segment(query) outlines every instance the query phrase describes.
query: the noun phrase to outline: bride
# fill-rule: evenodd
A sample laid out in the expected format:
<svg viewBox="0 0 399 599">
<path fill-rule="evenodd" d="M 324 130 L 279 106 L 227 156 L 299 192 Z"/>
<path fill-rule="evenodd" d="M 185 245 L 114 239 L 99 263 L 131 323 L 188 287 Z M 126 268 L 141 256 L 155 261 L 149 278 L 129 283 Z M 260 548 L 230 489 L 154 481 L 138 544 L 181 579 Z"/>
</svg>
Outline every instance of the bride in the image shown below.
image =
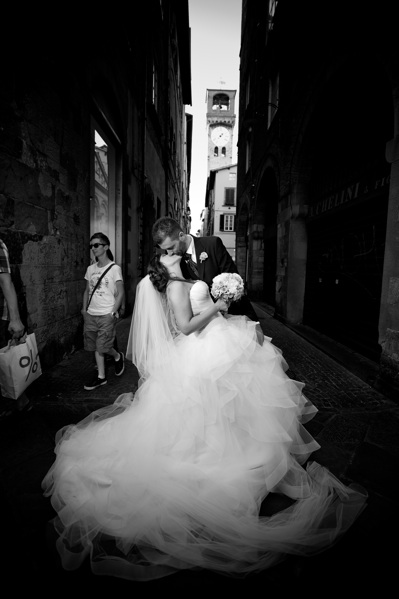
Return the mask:
<svg viewBox="0 0 399 599">
<path fill-rule="evenodd" d="M 304 384 L 287 377 L 284 356 L 266 336 L 262 346 L 256 341 L 256 323 L 243 316 L 226 316 L 227 304 L 222 300 L 213 301 L 205 282 L 183 280 L 179 255 L 154 256 L 146 276 L 138 285 L 127 354 L 140 371 L 138 392 L 120 395 L 112 405 L 96 411 L 77 425 L 66 426 L 56 434 L 56 460 L 41 483 L 56 512 L 57 547 L 64 569 L 77 569 L 88 556 L 93 572 L 133 580 L 154 580 L 184 569 L 202 568 L 230 576 L 243 576 L 269 568 L 287 555 L 312 555 L 331 546 L 349 527 L 365 507 L 366 491 L 343 485 L 330 471 L 308 458 L 319 446 L 303 425 L 318 411 L 302 393 Z M 267 517 L 261 514 L 261 504 L 271 492 L 287 497 L 289 506 Z"/>
</svg>

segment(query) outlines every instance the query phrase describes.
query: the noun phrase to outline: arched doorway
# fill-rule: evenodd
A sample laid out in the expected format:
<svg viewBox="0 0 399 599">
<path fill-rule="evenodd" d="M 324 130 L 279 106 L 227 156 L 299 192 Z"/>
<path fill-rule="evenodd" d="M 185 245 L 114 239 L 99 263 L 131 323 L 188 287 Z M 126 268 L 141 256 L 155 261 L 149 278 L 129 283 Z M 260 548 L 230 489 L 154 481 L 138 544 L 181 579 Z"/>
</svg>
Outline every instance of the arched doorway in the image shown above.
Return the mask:
<svg viewBox="0 0 399 599">
<path fill-rule="evenodd" d="M 277 224 L 278 194 L 275 174 L 272 168 L 268 167 L 264 172 L 257 189 L 252 189 L 253 198 L 251 204 L 251 220 L 249 230 L 249 248 L 248 259 L 249 287 L 252 299 L 266 302 L 273 306 L 275 305 L 276 268 L 277 250 Z"/>
<path fill-rule="evenodd" d="M 244 280 L 245 285 L 247 288 L 248 278 L 249 254 L 248 241 L 249 215 L 248 206 L 246 201 L 240 206 L 240 212 L 236 216 L 236 262 L 238 270 Z"/>
</svg>

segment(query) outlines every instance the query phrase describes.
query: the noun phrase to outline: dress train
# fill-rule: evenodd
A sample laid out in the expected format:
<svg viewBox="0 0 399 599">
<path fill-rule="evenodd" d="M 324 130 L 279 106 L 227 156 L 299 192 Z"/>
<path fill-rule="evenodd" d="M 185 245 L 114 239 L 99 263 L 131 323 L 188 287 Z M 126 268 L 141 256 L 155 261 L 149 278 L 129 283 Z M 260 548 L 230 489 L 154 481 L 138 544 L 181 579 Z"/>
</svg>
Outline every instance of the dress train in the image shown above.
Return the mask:
<svg viewBox="0 0 399 599">
<path fill-rule="evenodd" d="M 93 572 L 134 580 L 149 580 L 163 577 L 180 570 L 201 568 L 236 577 L 259 572 L 277 563 L 287 555 L 312 555 L 328 548 L 340 538 L 364 509 L 367 493 L 359 487 L 344 485 L 328 470 L 309 458 L 320 447 L 304 426 L 318 411 L 303 394 L 303 384 L 286 376 L 287 365 L 280 350 L 266 337 L 262 347 L 256 341 L 255 324 L 244 317 L 225 318 L 220 315 L 199 333 L 175 338 L 170 360 L 163 361 L 140 385 L 136 393 L 123 394 L 111 405 L 94 412 L 77 425 L 64 427 L 56 437 L 56 459 L 43 481 L 43 488 L 57 514 L 54 524 L 58 534 L 57 545 L 64 569 L 76 569 L 89 555 Z M 261 505 L 270 492 L 288 497 L 292 505 L 270 516 L 260 516 Z M 192 301 L 201 307 L 208 301 L 204 286 L 195 284 L 192 289 Z"/>
</svg>

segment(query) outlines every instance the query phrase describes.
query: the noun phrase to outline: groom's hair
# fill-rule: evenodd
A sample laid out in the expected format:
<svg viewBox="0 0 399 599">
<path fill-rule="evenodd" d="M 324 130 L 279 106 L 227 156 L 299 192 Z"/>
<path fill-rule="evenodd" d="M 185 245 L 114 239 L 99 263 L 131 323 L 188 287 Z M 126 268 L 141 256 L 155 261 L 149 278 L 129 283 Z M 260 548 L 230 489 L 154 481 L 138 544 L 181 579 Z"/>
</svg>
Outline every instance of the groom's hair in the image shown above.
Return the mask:
<svg viewBox="0 0 399 599">
<path fill-rule="evenodd" d="M 178 222 L 174 219 L 170 217 L 160 217 L 154 224 L 152 228 L 152 235 L 155 246 L 162 242 L 168 237 L 174 239 L 178 237 L 180 232 L 183 232 L 182 228 Z"/>
</svg>

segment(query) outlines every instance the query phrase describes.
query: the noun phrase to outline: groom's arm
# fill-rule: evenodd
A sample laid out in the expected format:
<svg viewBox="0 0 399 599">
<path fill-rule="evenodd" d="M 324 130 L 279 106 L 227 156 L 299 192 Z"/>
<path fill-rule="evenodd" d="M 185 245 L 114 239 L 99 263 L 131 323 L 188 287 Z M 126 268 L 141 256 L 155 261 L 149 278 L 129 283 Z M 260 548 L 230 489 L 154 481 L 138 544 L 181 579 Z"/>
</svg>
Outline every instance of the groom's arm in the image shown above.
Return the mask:
<svg viewBox="0 0 399 599">
<path fill-rule="evenodd" d="M 238 275 L 238 270 L 236 265 L 227 249 L 219 237 L 215 237 L 215 243 L 216 245 L 215 252 L 219 274 L 224 273 L 222 272 L 237 273 Z"/>
<path fill-rule="evenodd" d="M 225 272 L 235 273 L 239 274 L 237 267 L 230 254 L 219 237 L 216 237 L 216 254 L 220 273 Z M 256 322 L 258 321 L 258 317 L 247 295 L 244 295 L 240 300 L 231 304 L 229 308 L 229 314 L 244 315 Z M 260 324 L 258 323 L 256 327 L 258 343 L 263 346 L 264 336 Z"/>
<path fill-rule="evenodd" d="M 230 254 L 220 238 L 215 236 L 216 252 L 219 274 L 223 272 L 235 273 L 239 274 L 237 267 Z M 247 295 L 244 295 L 239 301 L 232 304 L 229 309 L 229 314 L 240 314 L 246 316 L 252 320 L 257 321 L 258 319 L 257 315 Z"/>
</svg>

